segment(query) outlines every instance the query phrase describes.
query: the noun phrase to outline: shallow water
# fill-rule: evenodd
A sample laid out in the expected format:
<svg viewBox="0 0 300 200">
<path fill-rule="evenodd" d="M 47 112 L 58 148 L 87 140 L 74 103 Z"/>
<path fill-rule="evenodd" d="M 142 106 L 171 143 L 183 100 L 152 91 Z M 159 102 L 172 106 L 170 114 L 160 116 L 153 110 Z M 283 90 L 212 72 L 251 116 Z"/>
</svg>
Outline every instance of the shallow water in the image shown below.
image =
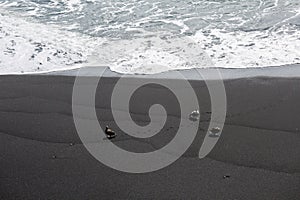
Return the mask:
<svg viewBox="0 0 300 200">
<path fill-rule="evenodd" d="M 113 71 L 124 73 L 156 73 L 174 69 L 205 68 L 209 67 L 242 68 L 276 66 L 300 62 L 300 2 L 296 0 L 255 0 L 251 1 L 241 0 L 193 0 L 189 1 L 173 0 L 160 1 L 156 0 L 62 0 L 0 0 L 0 73 L 14 73 L 47 71 L 78 67 L 90 63 L 97 65 L 104 64 L 110 66 Z M 205 55 L 185 55 L 178 53 L 174 53 L 178 48 L 190 53 L 189 44 L 192 42 L 198 45 L 198 51 L 204 52 Z M 154 45 L 155 49 L 147 47 L 149 39 Z M 140 47 L 132 49 L 127 43 Z M 172 47 L 165 48 L 167 43 L 173 43 Z M 157 43 L 157 38 L 162 41 Z M 178 38 L 183 38 L 179 43 Z M 154 62 L 155 65 L 148 65 Z"/>
</svg>

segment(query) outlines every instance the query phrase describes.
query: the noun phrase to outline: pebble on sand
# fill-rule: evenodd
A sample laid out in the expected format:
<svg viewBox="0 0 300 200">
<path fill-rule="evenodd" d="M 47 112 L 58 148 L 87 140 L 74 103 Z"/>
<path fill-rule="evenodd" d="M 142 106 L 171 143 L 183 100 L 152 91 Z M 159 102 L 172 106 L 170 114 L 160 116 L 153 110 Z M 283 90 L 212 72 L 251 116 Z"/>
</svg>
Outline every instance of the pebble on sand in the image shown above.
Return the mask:
<svg viewBox="0 0 300 200">
<path fill-rule="evenodd" d="M 189 116 L 189 119 L 192 121 L 198 121 L 200 118 L 200 114 L 199 110 L 194 110 L 194 112 L 193 110 Z"/>
<path fill-rule="evenodd" d="M 230 178 L 230 175 L 225 175 L 224 174 L 223 179 L 227 179 Z"/>
<path fill-rule="evenodd" d="M 213 137 L 219 137 L 220 135 L 221 129 L 218 127 L 213 127 L 213 128 L 209 130 L 210 136 Z"/>
</svg>

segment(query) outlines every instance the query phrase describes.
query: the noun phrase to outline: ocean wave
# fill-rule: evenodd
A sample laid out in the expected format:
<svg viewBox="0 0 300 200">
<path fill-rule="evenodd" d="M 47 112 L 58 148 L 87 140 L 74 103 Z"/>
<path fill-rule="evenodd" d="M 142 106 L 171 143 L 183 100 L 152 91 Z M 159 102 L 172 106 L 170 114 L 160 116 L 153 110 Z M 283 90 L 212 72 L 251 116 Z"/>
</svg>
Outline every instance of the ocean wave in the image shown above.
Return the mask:
<svg viewBox="0 0 300 200">
<path fill-rule="evenodd" d="M 299 63 L 300 53 L 300 5 L 298 0 L 284 0 L 224 1 L 190 1 L 170 0 L 166 1 L 152 0 L 116 0 L 112 1 L 86 0 L 43 0 L 39 1 L 27 0 L 0 0 L 0 73 L 27 73 L 76 68 L 87 65 L 103 65 L 103 62 L 113 70 L 122 73 L 157 73 L 169 70 L 210 67 L 235 68 L 244 68 L 274 66 Z M 176 44 L 176 39 L 167 41 L 174 44 L 172 48 L 164 51 L 158 50 L 159 45 L 165 46 L 164 42 L 157 44 L 155 50 L 139 48 L 134 51 L 128 47 L 128 43 L 143 46 L 148 37 L 157 38 L 187 38 L 198 45 L 199 52 L 205 52 L 211 62 L 203 61 L 202 57 L 173 54 L 174 48 L 188 49 L 185 42 Z M 155 60 L 160 62 L 156 65 L 148 65 Z M 191 62 L 181 62 L 190 58 Z"/>
</svg>

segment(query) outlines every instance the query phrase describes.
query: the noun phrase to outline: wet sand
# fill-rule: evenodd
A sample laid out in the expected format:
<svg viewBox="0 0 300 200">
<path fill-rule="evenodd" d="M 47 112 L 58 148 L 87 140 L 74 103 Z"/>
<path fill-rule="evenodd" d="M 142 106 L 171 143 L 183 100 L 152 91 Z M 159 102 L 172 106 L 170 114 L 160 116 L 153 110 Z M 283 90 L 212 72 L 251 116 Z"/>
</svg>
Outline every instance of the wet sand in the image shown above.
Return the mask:
<svg viewBox="0 0 300 200">
<path fill-rule="evenodd" d="M 199 159 L 198 155 L 210 118 L 211 111 L 208 91 L 203 81 L 190 81 L 199 99 L 201 112 L 200 128 L 192 145 L 179 160 L 167 167 L 158 171 L 145 174 L 128 174 L 111 169 L 94 159 L 81 143 L 76 132 L 72 116 L 72 91 L 75 77 L 65 76 L 22 75 L 24 76 L 0 76 L 0 199 L 211 199 L 299 199 L 300 189 L 300 78 L 251 77 L 224 81 L 227 96 L 228 110 L 224 130 L 216 146 L 205 159 Z M 170 141 L 176 133 L 180 115 L 178 103 L 167 89 L 154 85 L 145 86 L 137 92 L 131 102 L 132 117 L 139 125 L 149 122 L 147 115 L 149 106 L 158 102 L 165 106 L 169 116 L 165 126 L 157 136 L 149 139 L 135 139 L 124 133 L 115 125 L 110 108 L 110 94 L 118 78 L 111 77 L 102 79 L 96 95 L 96 109 L 101 126 L 110 125 L 119 135 L 113 141 L 115 145 L 134 152 L 148 152 L 162 147 Z M 170 80 L 177 84 L 179 80 Z"/>
</svg>

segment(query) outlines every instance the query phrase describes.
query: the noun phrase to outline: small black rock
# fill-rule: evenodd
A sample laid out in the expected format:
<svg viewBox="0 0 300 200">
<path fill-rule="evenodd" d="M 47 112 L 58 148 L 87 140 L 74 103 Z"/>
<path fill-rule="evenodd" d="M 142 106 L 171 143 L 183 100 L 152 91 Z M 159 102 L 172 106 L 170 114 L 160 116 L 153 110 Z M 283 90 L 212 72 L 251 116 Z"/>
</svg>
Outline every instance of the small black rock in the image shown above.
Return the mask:
<svg viewBox="0 0 300 200">
<path fill-rule="evenodd" d="M 230 175 L 224 175 L 223 178 L 224 179 L 230 178 Z"/>
</svg>

